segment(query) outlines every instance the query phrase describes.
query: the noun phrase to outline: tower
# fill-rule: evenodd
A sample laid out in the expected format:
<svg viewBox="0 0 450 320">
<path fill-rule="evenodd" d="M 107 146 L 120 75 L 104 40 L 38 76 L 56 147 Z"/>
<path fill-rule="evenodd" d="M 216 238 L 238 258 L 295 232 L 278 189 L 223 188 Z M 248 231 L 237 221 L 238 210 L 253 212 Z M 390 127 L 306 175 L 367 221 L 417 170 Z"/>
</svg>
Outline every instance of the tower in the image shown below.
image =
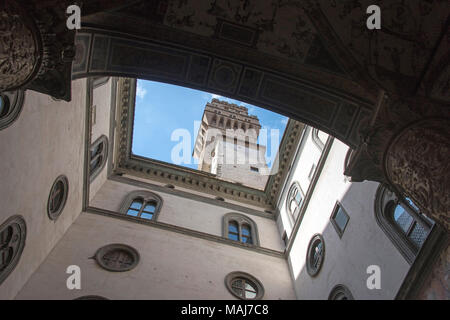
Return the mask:
<svg viewBox="0 0 450 320">
<path fill-rule="evenodd" d="M 201 123 L 196 140 L 193 153 L 193 157 L 199 160 L 198 170 L 215 174 L 219 179 L 241 184 L 258 189 L 264 189 L 269 174 L 269 170 L 265 158 L 266 146 L 258 144 L 258 139 L 261 127 L 259 120 L 256 115 L 249 115 L 246 107 L 241 106 L 216 99 L 212 99 L 212 101 L 206 104 Z"/>
</svg>

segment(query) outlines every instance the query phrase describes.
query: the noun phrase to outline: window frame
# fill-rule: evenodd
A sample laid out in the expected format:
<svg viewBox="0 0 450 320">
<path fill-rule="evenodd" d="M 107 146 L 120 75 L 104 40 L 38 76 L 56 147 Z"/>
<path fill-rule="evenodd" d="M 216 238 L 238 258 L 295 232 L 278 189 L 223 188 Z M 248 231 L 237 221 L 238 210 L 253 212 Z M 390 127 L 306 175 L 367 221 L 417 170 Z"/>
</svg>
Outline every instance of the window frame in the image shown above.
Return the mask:
<svg viewBox="0 0 450 320">
<path fill-rule="evenodd" d="M 305 194 L 302 189 L 298 181 L 294 181 L 289 189 L 286 199 L 286 210 L 290 215 L 294 223 L 299 218 L 301 210 L 303 206 L 305 198 Z M 292 213 L 290 203 L 291 205 L 291 199 L 293 191 L 295 187 L 298 189 L 301 194 L 302 198 L 301 204 L 297 206 L 297 209 L 293 211 Z"/>
<path fill-rule="evenodd" d="M 223 218 L 223 237 L 231 241 L 239 243 L 243 245 L 250 246 L 259 246 L 259 240 L 257 226 L 255 222 L 250 218 L 244 215 L 237 213 L 226 213 Z M 238 240 L 229 239 L 229 227 L 230 221 L 236 222 L 238 226 Z M 252 243 L 241 242 L 243 238 L 242 231 L 242 226 L 247 224 L 250 228 L 250 232 Z M 244 236 L 247 238 L 249 236 Z"/>
<path fill-rule="evenodd" d="M 345 300 L 354 300 L 354 298 L 350 290 L 345 285 L 339 284 L 338 284 L 331 290 L 329 296 L 328 295 L 328 300 L 339 300 L 335 298 L 340 294 L 346 297 L 347 299 Z M 343 299 L 338 299 L 341 300 Z"/>
<path fill-rule="evenodd" d="M 415 210 L 411 205 L 395 194 L 395 192 L 390 190 L 388 186 L 384 184 L 380 184 L 375 195 L 374 207 L 375 219 L 380 227 L 409 264 L 413 263 L 420 252 L 435 225 L 422 216 L 423 214 Z M 392 216 L 397 205 L 401 205 L 413 219 L 410 228 L 416 223 L 419 223 L 427 229 L 428 233 L 421 246 L 419 247 L 412 241 L 398 224 Z"/>
<path fill-rule="evenodd" d="M 319 135 L 319 131 L 317 128 L 313 128 L 311 134 L 312 140 L 313 142 L 316 146 L 321 152 L 324 150 L 325 144 L 320 138 Z"/>
<path fill-rule="evenodd" d="M 339 201 L 337 201 L 332 211 L 330 218 L 330 220 L 337 233 L 340 239 L 343 235 L 347 226 L 348 226 L 350 218 L 349 214 L 347 212 Z M 346 223 L 342 231 L 335 219 L 337 214 L 339 210 L 338 209 L 340 208 L 347 218 L 347 219 Z"/>
<path fill-rule="evenodd" d="M 264 287 L 260 281 L 252 275 L 245 272 L 235 271 L 228 274 L 225 278 L 225 286 L 233 296 L 241 300 L 261 300 L 265 293 Z M 240 295 L 233 290 L 233 285 L 232 285 L 234 281 L 239 280 L 237 279 L 241 279 L 255 286 L 256 296 L 253 298 L 246 298 L 245 295 L 243 296 Z M 245 283 L 243 289 L 245 292 Z"/>
<path fill-rule="evenodd" d="M 0 95 L 1 96 L 4 109 L 1 111 L 4 114 L 0 116 L 0 131 L 7 128 L 15 122 L 18 118 L 23 108 L 25 98 L 25 94 L 24 90 L 18 90 L 14 91 L 9 91 L 1 92 Z"/>
<path fill-rule="evenodd" d="M 61 175 L 56 178 L 56 179 L 51 187 L 47 203 L 47 214 L 50 219 L 54 221 L 58 219 L 64 209 L 68 197 L 69 189 L 69 183 L 67 178 L 65 175 Z M 58 207 L 55 211 L 52 211 L 51 205 L 54 198 L 54 193 L 55 189 L 60 182 L 63 186 L 62 195 L 61 201 Z"/>
<path fill-rule="evenodd" d="M 306 265 L 307 273 L 312 277 L 316 277 L 320 272 L 323 266 L 325 258 L 325 242 L 323 236 L 320 234 L 315 234 L 311 239 L 308 245 L 307 250 L 306 261 Z M 310 263 L 312 258 L 312 253 L 313 255 L 312 249 L 316 246 L 312 246 L 319 240 L 322 244 L 321 255 L 319 263 L 317 267 L 313 267 Z"/>
<path fill-rule="evenodd" d="M 119 212 L 130 218 L 136 218 L 145 221 L 156 221 L 161 210 L 163 203 L 163 199 L 158 195 L 152 192 L 145 190 L 137 190 L 131 192 L 124 198 L 120 207 Z M 152 203 L 150 202 L 155 202 L 155 209 L 153 215 L 151 219 L 142 218 L 141 215 L 145 208 L 147 203 Z M 142 205 L 139 211 L 137 216 L 128 215 L 127 213 L 132 203 L 138 199 L 142 200 Z"/>
<path fill-rule="evenodd" d="M 105 135 L 101 135 L 94 143 L 92 143 L 89 149 L 89 159 L 88 163 L 90 182 L 93 182 L 96 177 L 100 174 L 104 168 L 106 164 L 108 157 L 109 148 L 108 139 Z M 100 153 L 95 155 L 93 159 L 91 155 L 93 149 L 97 148 L 100 144 L 104 144 Z M 91 172 L 91 166 L 92 162 L 96 159 L 101 156 L 101 161 L 99 165 L 97 165 Z"/>
</svg>

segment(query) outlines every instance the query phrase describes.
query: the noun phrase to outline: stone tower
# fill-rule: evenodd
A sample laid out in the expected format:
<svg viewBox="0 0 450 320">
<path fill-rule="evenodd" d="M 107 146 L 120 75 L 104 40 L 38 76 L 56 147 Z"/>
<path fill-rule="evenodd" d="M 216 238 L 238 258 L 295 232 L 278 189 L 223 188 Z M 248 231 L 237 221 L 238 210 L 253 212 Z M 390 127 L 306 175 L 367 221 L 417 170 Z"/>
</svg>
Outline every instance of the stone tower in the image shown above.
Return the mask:
<svg viewBox="0 0 450 320">
<path fill-rule="evenodd" d="M 220 179 L 241 184 L 258 189 L 264 189 L 269 173 L 269 169 L 267 165 L 265 157 L 266 147 L 258 144 L 258 139 L 261 127 L 259 120 L 256 116 L 248 114 L 248 108 L 216 99 L 212 99 L 212 101 L 206 104 L 201 124 L 196 140 L 193 153 L 193 157 L 199 160 L 198 170 L 215 174 Z"/>
</svg>

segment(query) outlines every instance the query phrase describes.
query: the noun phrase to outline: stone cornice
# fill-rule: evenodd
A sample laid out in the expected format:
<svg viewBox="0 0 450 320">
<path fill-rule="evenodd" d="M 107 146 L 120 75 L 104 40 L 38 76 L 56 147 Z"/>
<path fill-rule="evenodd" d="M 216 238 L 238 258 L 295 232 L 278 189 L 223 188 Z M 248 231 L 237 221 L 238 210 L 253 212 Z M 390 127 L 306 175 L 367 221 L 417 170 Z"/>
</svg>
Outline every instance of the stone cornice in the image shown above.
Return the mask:
<svg viewBox="0 0 450 320">
<path fill-rule="evenodd" d="M 136 223 L 165 230 L 182 234 L 210 241 L 232 246 L 257 253 L 269 255 L 278 258 L 285 259 L 285 256 L 283 252 L 271 249 L 243 243 L 231 240 L 223 237 L 194 230 L 162 222 L 150 220 L 146 220 L 126 215 L 116 212 L 93 207 L 87 207 L 85 213 L 101 215 L 113 218 Z"/>
<path fill-rule="evenodd" d="M 295 145 L 299 140 L 304 125 L 296 121 L 289 120 L 279 151 L 279 167 L 278 172 L 270 177 L 264 191 L 225 181 L 218 179 L 212 174 L 178 166 L 155 160 L 133 155 L 131 151 L 135 101 L 136 79 L 128 78 L 123 78 L 118 81 L 118 96 L 117 101 L 115 137 L 114 163 L 113 174 L 125 174 L 149 179 L 154 181 L 171 184 L 184 188 L 198 191 L 266 209 L 273 209 L 281 184 L 295 152 Z"/>
</svg>

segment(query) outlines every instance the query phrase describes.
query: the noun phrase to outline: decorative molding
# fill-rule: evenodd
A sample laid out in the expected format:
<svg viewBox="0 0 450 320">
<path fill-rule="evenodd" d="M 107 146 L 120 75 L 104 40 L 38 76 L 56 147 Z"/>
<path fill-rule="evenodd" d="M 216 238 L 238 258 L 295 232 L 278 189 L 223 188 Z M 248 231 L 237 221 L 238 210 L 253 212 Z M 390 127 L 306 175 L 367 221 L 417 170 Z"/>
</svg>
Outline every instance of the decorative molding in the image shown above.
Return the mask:
<svg viewBox="0 0 450 320">
<path fill-rule="evenodd" d="M 66 26 L 66 9 L 71 3 L 65 0 L 57 1 L 50 0 L 45 2 L 33 0 L 25 1 L 5 0 L 0 12 L 2 21 L 1 40 L 3 44 L 0 54 L 1 70 L 0 91 L 10 91 L 18 89 L 31 89 L 58 99 L 71 100 L 71 73 L 72 61 L 75 56 L 75 48 L 74 44 L 75 30 L 69 30 Z"/>
<path fill-rule="evenodd" d="M 297 121 L 289 120 L 279 147 L 278 154 L 278 170 L 275 174 L 270 176 L 267 183 L 265 191 L 270 202 L 276 206 L 276 203 L 283 189 L 283 184 L 291 168 L 296 152 L 296 148 L 300 141 L 306 127 L 305 125 Z"/>
<path fill-rule="evenodd" d="M 228 274 L 225 278 L 225 285 L 231 294 L 237 298 L 243 300 L 261 300 L 263 297 L 265 292 L 264 288 L 262 284 L 258 279 L 251 275 L 247 273 L 239 271 L 235 271 Z M 232 286 L 233 281 L 238 279 L 242 279 L 249 282 L 253 285 L 257 295 L 253 298 L 248 298 L 243 297 L 236 293 L 233 289 L 233 284 Z M 243 294 L 247 288 L 242 287 Z"/>
<path fill-rule="evenodd" d="M 188 192 L 174 188 L 169 188 L 165 186 L 158 185 L 151 183 L 142 181 L 119 175 L 110 175 L 109 180 L 131 185 L 140 188 L 145 188 L 152 191 L 157 192 L 169 194 L 188 199 L 205 203 L 216 206 L 222 207 L 228 209 L 232 211 L 237 211 L 256 216 L 262 217 L 268 219 L 274 219 L 273 214 L 260 210 L 253 209 L 248 207 L 233 203 L 224 201 L 219 201 L 214 198 L 212 198 Z"/>
<path fill-rule="evenodd" d="M 213 53 L 182 46 L 149 39 L 138 38 L 134 35 L 126 35 L 105 30 L 86 28 L 77 33 L 77 44 L 85 49 L 80 50 L 80 57 L 74 65 L 74 78 L 89 76 L 112 75 L 127 77 L 135 77 L 174 84 L 219 94 L 266 108 L 311 125 L 338 138 L 355 148 L 359 143 L 359 136 L 356 131 L 360 121 L 370 118 L 374 106 L 369 102 L 326 87 L 281 73 L 275 69 L 262 69 L 238 60 L 229 59 Z"/>
<path fill-rule="evenodd" d="M 440 222 L 445 228 L 450 229 L 450 164 L 448 160 L 450 156 L 450 121 L 446 119 L 424 119 L 410 125 L 402 130 L 390 143 L 385 153 L 384 160 L 385 174 L 390 183 L 402 194 L 407 194 L 418 207 L 433 219 Z"/>
<path fill-rule="evenodd" d="M 0 72 L 1 76 L 0 81 L 0 92 L 7 91 L 12 91 L 20 88 L 34 80 L 41 67 L 43 51 L 42 39 L 39 30 L 32 17 L 23 5 L 19 5 L 16 1 L 10 0 L 3 2 L 0 11 L 0 18 L 2 21 L 0 28 L 0 40 L 2 44 L 0 55 L 0 61 L 1 65 Z"/>
<path fill-rule="evenodd" d="M 99 266 L 106 270 L 114 272 L 122 272 L 129 271 L 136 267 L 140 260 L 140 256 L 137 250 L 130 246 L 123 244 L 109 244 L 98 249 L 94 257 Z"/>
<path fill-rule="evenodd" d="M 215 242 L 251 251 L 262 254 L 273 256 L 273 257 L 285 259 L 284 253 L 280 251 L 242 243 L 227 239 L 223 237 L 210 234 L 178 226 L 165 223 L 159 221 L 147 220 L 137 218 L 112 211 L 93 207 L 88 207 L 85 212 L 89 214 L 94 214 L 101 215 L 126 221 L 140 224 L 186 235 L 201 239 Z"/>
</svg>

